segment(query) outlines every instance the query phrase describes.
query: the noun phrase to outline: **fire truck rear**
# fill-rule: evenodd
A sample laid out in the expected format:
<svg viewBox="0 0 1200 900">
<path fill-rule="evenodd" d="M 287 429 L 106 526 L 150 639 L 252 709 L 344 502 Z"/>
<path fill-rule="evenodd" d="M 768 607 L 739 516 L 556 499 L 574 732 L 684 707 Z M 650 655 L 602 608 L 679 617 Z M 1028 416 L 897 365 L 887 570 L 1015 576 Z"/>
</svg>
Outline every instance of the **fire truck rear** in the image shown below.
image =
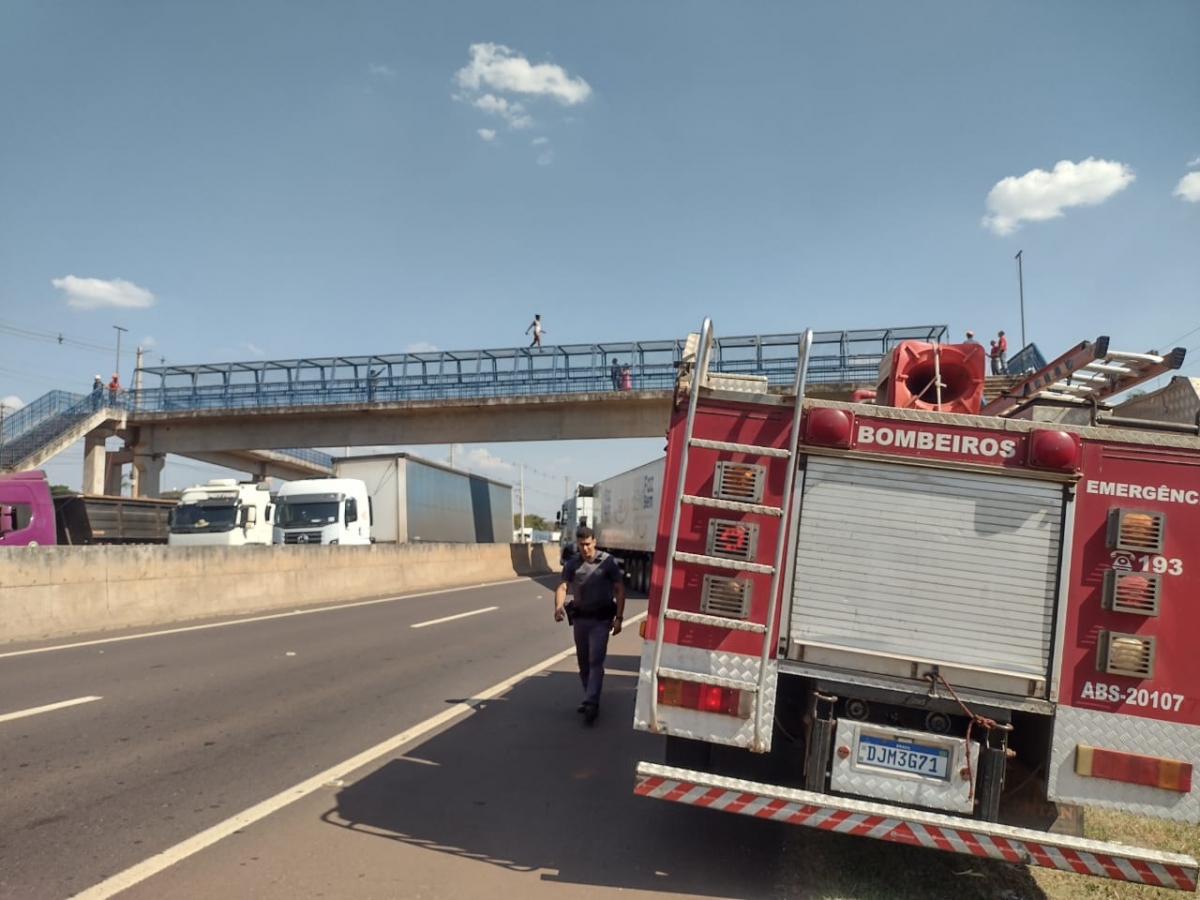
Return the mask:
<svg viewBox="0 0 1200 900">
<path fill-rule="evenodd" d="M 877 405 L 803 400 L 812 334 L 799 337 L 797 377 L 790 392 L 768 388 L 765 378 L 716 372 L 710 322 L 689 341 L 669 432 L 664 490 L 639 679 L 634 727 L 666 735 L 665 764 L 639 763 L 635 791 L 645 796 L 891 841 L 1184 890 L 1196 890 L 1197 862 L 1188 856 L 1082 838 L 1082 805 L 1196 824 L 1200 819 L 1200 781 L 1192 777 L 1200 745 L 1200 571 L 1200 439 L 1194 426 L 1121 419 L 1102 399 L 1181 364 L 1182 350 L 1166 355 L 1109 353 L 1106 339 L 1080 345 L 990 404 L 983 404 L 983 353 L 977 344 L 897 347 L 884 363 Z"/>
</svg>

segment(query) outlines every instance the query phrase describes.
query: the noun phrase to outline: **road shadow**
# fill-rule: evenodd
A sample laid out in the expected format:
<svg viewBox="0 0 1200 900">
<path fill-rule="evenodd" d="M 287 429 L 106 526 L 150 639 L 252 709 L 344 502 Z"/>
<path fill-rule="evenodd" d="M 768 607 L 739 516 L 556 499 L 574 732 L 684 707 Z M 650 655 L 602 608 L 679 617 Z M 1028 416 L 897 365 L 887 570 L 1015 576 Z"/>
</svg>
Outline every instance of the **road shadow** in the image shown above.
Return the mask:
<svg viewBox="0 0 1200 900">
<path fill-rule="evenodd" d="M 631 794 L 637 760 L 661 761 L 662 738 L 631 730 L 638 658 L 610 655 L 601 718 L 589 729 L 575 711 L 580 686 L 575 672 L 555 671 L 525 680 L 502 697 L 485 702 L 468 718 L 378 768 L 338 792 L 336 807 L 323 815 L 324 822 L 360 833 L 364 839 L 396 841 L 521 873 L 537 873 L 541 881 L 725 898 L 826 898 L 996 900 L 1044 900 L 1044 895 L 1024 868 L 652 800 Z"/>
</svg>

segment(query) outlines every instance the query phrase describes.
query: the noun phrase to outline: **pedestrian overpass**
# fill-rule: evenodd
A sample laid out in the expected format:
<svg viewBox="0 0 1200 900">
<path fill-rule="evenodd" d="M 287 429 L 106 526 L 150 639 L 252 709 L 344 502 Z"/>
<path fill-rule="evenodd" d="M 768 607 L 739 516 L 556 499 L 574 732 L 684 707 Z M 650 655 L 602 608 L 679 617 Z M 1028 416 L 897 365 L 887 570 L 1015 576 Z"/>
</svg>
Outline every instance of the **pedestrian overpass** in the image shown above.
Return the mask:
<svg viewBox="0 0 1200 900">
<path fill-rule="evenodd" d="M 676 374 L 687 338 L 462 351 L 439 351 L 139 368 L 133 390 L 115 399 L 54 391 L 9 416 L 0 437 L 0 472 L 34 468 L 81 439 L 85 440 L 84 492 L 100 494 L 113 487 L 112 471 L 131 461 L 137 474 L 138 494 L 156 497 L 164 458 L 172 453 L 265 476 L 293 478 L 332 472 L 332 457 L 310 447 L 493 442 L 596 438 L 655 437 L 665 432 Z M 816 332 L 808 370 L 809 393 L 844 398 L 856 387 L 874 386 L 882 357 L 901 340 L 944 341 L 946 325 Z M 801 333 L 717 338 L 711 362 L 716 371 L 766 376 L 770 385 L 790 386 L 795 378 Z M 105 440 L 114 435 L 125 441 L 122 451 L 106 452 Z M 628 368 L 628 382 L 613 376 L 616 369 Z"/>
</svg>

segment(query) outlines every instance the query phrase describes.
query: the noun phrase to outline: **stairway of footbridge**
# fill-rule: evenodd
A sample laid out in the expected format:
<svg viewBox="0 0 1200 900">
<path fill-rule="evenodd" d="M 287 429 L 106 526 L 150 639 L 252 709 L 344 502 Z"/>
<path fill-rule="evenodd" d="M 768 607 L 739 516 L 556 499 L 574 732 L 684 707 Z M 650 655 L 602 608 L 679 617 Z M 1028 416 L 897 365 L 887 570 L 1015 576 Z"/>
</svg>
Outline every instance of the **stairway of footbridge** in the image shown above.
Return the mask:
<svg viewBox="0 0 1200 900">
<path fill-rule="evenodd" d="M 687 339 L 462 351 L 442 351 L 142 368 L 139 389 L 131 399 L 130 422 L 139 426 L 138 452 L 153 453 L 321 446 L 342 446 L 660 436 L 665 429 L 672 390 Z M 807 377 L 813 391 L 833 397 L 876 382 L 880 360 L 900 340 L 941 341 L 948 328 L 937 325 L 815 333 Z M 795 377 L 801 333 L 725 337 L 716 339 L 711 361 L 714 370 L 766 376 L 770 385 L 790 385 Z"/>
</svg>

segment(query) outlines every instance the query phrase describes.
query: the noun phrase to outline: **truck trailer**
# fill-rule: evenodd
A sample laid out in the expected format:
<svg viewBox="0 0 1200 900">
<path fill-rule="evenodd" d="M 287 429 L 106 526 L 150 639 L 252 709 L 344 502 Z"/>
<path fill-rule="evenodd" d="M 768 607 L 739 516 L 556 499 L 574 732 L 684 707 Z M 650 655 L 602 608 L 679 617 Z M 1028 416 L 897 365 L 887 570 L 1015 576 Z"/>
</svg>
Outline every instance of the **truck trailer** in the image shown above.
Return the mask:
<svg viewBox="0 0 1200 900">
<path fill-rule="evenodd" d="M 334 461 L 334 469 L 338 477 L 362 480 L 370 497 L 372 516 L 372 539 L 377 542 L 398 543 L 421 542 L 484 543 L 508 543 L 512 532 L 512 485 L 453 469 L 406 453 L 341 458 Z"/>
<path fill-rule="evenodd" d="M 643 592 L 648 588 L 654 556 L 665 460 L 660 458 L 589 485 L 578 485 L 576 497 L 564 501 L 559 520 L 571 523 L 562 527 L 562 539 L 565 547 L 567 533 L 574 541 L 574 531 L 579 525 L 588 524 L 587 511 L 592 513 L 590 524 L 594 531 L 597 547 L 617 558 L 632 589 Z M 585 490 L 589 496 L 580 496 Z"/>
<path fill-rule="evenodd" d="M 52 496 L 46 474 L 39 469 L 0 476 L 0 546 L 79 545 L 147 543 L 167 543 L 169 518 L 175 502 L 171 500 L 71 493 Z"/>
<path fill-rule="evenodd" d="M 250 544 L 271 545 L 273 538 L 275 505 L 266 482 L 242 483 L 232 478 L 219 478 L 183 490 L 172 514 L 168 544 L 182 546 L 238 546 Z"/>
<path fill-rule="evenodd" d="M 671 420 L 633 727 L 664 736 L 664 760 L 638 763 L 634 793 L 648 797 L 925 847 L 1189 891 L 1197 887 L 1197 861 L 1183 854 L 1082 838 L 1083 807 L 1098 807 L 1196 825 L 1200 820 L 1200 657 L 1194 646 L 1200 620 L 1200 440 L 1195 421 L 1165 423 L 1119 415 L 1103 400 L 1182 364 L 1183 354 L 1110 352 L 1107 338 L 1082 343 L 1001 396 L 984 401 L 983 355 L 967 345 L 898 346 L 881 370 L 879 405 L 803 399 L 812 332 L 799 336 L 796 378 L 789 391 L 756 376 L 710 371 L 711 322 L 689 338 Z"/>
</svg>

